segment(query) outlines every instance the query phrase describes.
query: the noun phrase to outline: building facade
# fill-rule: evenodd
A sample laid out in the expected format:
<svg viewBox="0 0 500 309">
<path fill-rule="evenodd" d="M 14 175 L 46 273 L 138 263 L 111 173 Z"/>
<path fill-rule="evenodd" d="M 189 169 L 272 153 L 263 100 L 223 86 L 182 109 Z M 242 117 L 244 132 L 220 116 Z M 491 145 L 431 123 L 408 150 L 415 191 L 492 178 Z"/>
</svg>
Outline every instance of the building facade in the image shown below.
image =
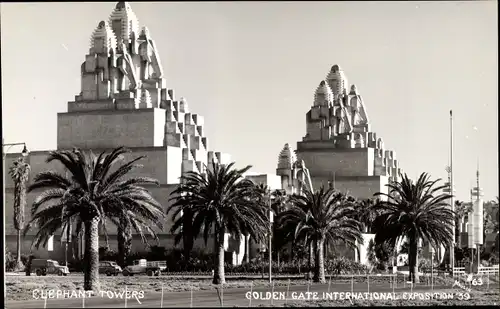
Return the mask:
<svg viewBox="0 0 500 309">
<path fill-rule="evenodd" d="M 71 149 L 75 147 L 96 152 L 124 146 L 132 151 L 125 160 L 146 155 L 147 159 L 141 161 L 143 167 L 134 171 L 132 176 L 152 176 L 160 182 L 160 186 L 148 188 L 154 197 L 167 208 L 169 195 L 179 183 L 180 176 L 189 171 L 204 173 L 208 162 L 230 163 L 231 157 L 227 154 L 209 149 L 208 140 L 204 134 L 204 117 L 190 111 L 186 99 L 176 97 L 173 89 L 169 88 L 164 73 L 157 48 L 147 28 L 139 26 L 139 21 L 128 3 L 119 2 L 111 13 L 107 21 L 101 21 L 91 35 L 89 50 L 81 67 L 81 90 L 73 101 L 68 102 L 67 112 L 57 114 L 57 149 Z M 12 224 L 13 210 L 13 181 L 6 176 L 6 228 L 9 249 L 15 251 L 15 231 Z M 30 182 L 38 172 L 50 170 L 65 172 L 61 165 L 44 163 L 49 151 L 32 151 L 26 160 L 32 166 Z M 43 249 L 34 251 L 35 255 L 61 258 L 62 244 L 57 234 L 55 235 L 53 252 Z M 169 230 L 172 220 L 169 216 L 164 231 L 158 231 L 161 245 L 168 248 L 173 246 L 174 242 Z M 33 234 L 31 233 L 25 238 L 23 252 L 29 252 Z M 110 224 L 111 246 L 116 248 L 116 230 Z M 19 154 L 7 154 L 6 167 L 10 167 Z M 40 192 L 31 192 L 28 197 L 28 210 L 36 195 Z M 144 247 L 138 238 L 133 244 L 134 250 L 140 250 Z M 204 247 L 203 243 L 198 243 L 198 247 Z"/>
<path fill-rule="evenodd" d="M 132 150 L 125 159 L 147 156 L 141 163 L 143 167 L 135 171 L 133 176 L 152 176 L 160 181 L 160 186 L 149 188 L 155 198 L 167 209 L 170 194 L 179 183 L 180 176 L 189 171 L 204 173 L 208 162 L 230 163 L 230 156 L 222 152 L 211 150 L 204 132 L 204 117 L 189 110 L 187 100 L 177 97 L 166 81 L 158 50 L 148 29 L 140 26 L 138 19 L 127 2 L 119 2 L 111 13 L 108 20 L 99 22 L 91 35 L 89 49 L 81 66 L 81 91 L 67 106 L 67 111 L 57 114 L 57 150 L 77 148 L 97 152 L 123 146 Z M 386 149 L 382 140 L 372 131 L 364 102 L 355 85 L 349 86 L 346 76 L 339 66 L 335 65 L 316 89 L 312 106 L 306 115 L 306 134 L 298 144 L 295 152 L 287 143 L 279 155 L 276 174 L 254 174 L 245 176 L 257 183 L 267 184 L 271 189 L 283 189 L 289 193 L 300 193 L 304 184 L 315 189 L 322 185 L 328 185 L 359 198 L 371 198 L 375 192 L 387 192 L 386 183 L 397 180 L 401 170 L 394 151 Z M 6 223 L 7 245 L 11 251 L 15 251 L 16 233 L 13 227 L 13 184 L 11 178 L 6 176 Z M 33 151 L 26 159 L 31 166 L 30 182 L 38 172 L 49 170 L 65 173 L 62 166 L 45 162 L 48 151 Z M 52 252 L 44 248 L 32 251 L 36 256 L 64 259 L 65 246 L 59 236 L 55 235 Z M 231 239 L 228 234 L 226 249 L 233 253 L 233 263 L 241 264 L 244 253 L 244 239 Z M 157 231 L 161 247 L 174 248 L 174 239 L 170 232 L 172 218 L 168 217 L 163 231 Z M 109 224 L 110 246 L 116 249 L 116 229 Z M 34 230 L 24 238 L 23 252 L 29 252 Z M 29 221 L 29 209 L 38 192 L 29 193 L 26 215 Z M 139 237 L 133 241 L 133 251 L 145 250 Z M 19 154 L 7 154 L 5 166 L 10 167 Z M 80 250 L 72 244 L 79 243 L 73 239 L 69 255 L 78 255 Z M 195 242 L 195 247 L 206 248 L 201 239 Z M 250 256 L 255 256 L 257 246 L 252 246 Z M 374 235 L 366 235 L 367 239 Z"/>
<path fill-rule="evenodd" d="M 398 181 L 402 172 L 394 151 L 385 148 L 383 140 L 372 131 L 367 111 L 363 100 L 355 84 L 350 86 L 344 71 L 337 65 L 333 65 L 323 81 L 319 83 L 314 94 L 313 103 L 306 115 L 306 133 L 302 140 L 297 142 L 296 151 L 292 150 L 288 143 L 284 146 L 279 155 L 276 173 L 281 177 L 283 189 L 290 193 L 300 193 L 300 183 L 306 183 L 308 187 L 315 190 L 322 186 L 330 187 L 360 199 L 373 198 L 375 193 L 381 192 L 388 193 L 387 184 L 393 181 Z M 374 238 L 374 234 L 364 234 L 364 245 L 358 245 L 357 251 L 342 247 L 335 249 L 344 256 L 348 256 L 363 263 L 367 263 L 367 248 L 370 240 Z"/>
<path fill-rule="evenodd" d="M 364 101 L 355 85 L 349 86 L 345 73 L 338 65 L 334 65 L 330 70 L 325 79 L 321 81 L 315 92 L 312 106 L 306 115 L 306 133 L 302 140 L 297 142 L 297 148 L 293 152 L 287 143 L 280 153 L 277 174 L 282 177 L 283 186 L 291 190 L 291 185 L 288 180 L 290 170 L 294 161 L 302 161 L 309 171 L 313 188 L 331 185 L 336 189 L 350 194 L 358 198 L 372 198 L 376 192 L 387 192 L 387 184 L 391 181 L 398 181 L 399 175 L 402 171 L 394 151 L 386 149 L 383 140 L 372 131 Z"/>
</svg>

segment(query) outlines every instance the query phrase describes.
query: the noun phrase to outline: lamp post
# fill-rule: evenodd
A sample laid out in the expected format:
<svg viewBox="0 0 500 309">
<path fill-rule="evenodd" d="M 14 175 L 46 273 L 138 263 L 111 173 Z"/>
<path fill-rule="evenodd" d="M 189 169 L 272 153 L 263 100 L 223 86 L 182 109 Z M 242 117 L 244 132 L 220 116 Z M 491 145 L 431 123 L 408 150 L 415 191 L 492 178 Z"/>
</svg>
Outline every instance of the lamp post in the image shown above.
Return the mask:
<svg viewBox="0 0 500 309">
<path fill-rule="evenodd" d="M 451 176 L 452 169 L 450 165 L 447 165 L 445 169 L 448 175 L 448 182 L 444 183 L 447 187 L 442 191 L 450 194 L 450 206 L 452 211 L 454 211 L 454 205 L 453 195 L 455 191 L 453 187 L 452 186 L 452 174 Z M 450 250 L 453 254 L 450 253 L 450 259 L 449 263 L 450 267 L 453 273 L 454 261 L 453 262 L 454 254 L 455 232 L 455 219 L 453 219 L 452 225 L 453 223 L 452 232 L 453 230 L 451 246 Z M 444 257 L 444 252 L 443 255 Z"/>
<path fill-rule="evenodd" d="M 6 195 L 6 168 L 5 164 L 6 160 L 6 155 L 9 149 L 14 146 L 19 146 L 24 145 L 23 149 L 21 153 L 23 157 L 26 157 L 29 153 L 29 152 L 26 146 L 26 143 L 22 142 L 18 143 L 7 143 L 5 144 L 3 138 L 2 140 L 2 147 L 3 169 L 3 205 L 2 209 L 3 213 L 3 217 L 5 220 L 6 213 L 5 215 Z M 4 254 L 4 258 L 6 254 L 5 250 L 6 242 L 6 230 L 4 230 L 3 237 L 4 249 L 3 247 Z M 4 283 L 4 297 L 6 297 L 6 289 L 5 280 Z M 5 259 L 3 265 L 4 269 L 4 273 L 5 275 L 6 271 Z M 5 147 L 9 147 L 6 150 L 5 149 L 4 151 Z"/>
<path fill-rule="evenodd" d="M 453 119 L 452 110 L 450 110 L 450 193 L 451 197 L 450 199 L 451 209 L 453 213 L 454 211 L 454 192 L 453 169 Z M 450 265 L 453 272 L 454 262 L 454 258 L 455 236 L 455 218 L 453 218 L 452 239 L 450 251 Z"/>
<path fill-rule="evenodd" d="M 448 174 L 448 179 L 447 188 L 443 191 L 450 194 L 450 208 L 454 214 L 454 193 L 453 170 L 453 121 L 452 110 L 450 110 L 450 151 L 449 166 L 445 167 Z M 456 242 L 455 235 L 455 218 L 453 218 L 452 227 L 452 238 L 450 248 L 450 255 L 449 260 L 451 272 L 453 272 L 454 262 L 454 254 L 455 240 Z"/>
<path fill-rule="evenodd" d="M 66 236 L 65 243 L 65 266 L 68 267 L 68 246 L 70 242 L 71 244 L 72 232 L 72 228 L 71 221 L 68 221 L 70 222 L 66 225 L 65 238 Z M 68 171 L 65 171 L 65 174 L 67 180 L 68 178 Z M 74 257 L 74 252 L 72 248 L 72 254 Z"/>
<path fill-rule="evenodd" d="M 430 251 L 431 255 L 431 290 L 433 290 L 433 273 L 434 257 L 435 250 L 431 243 Z"/>
<path fill-rule="evenodd" d="M 274 218 L 272 210 L 272 198 L 270 195 L 269 202 L 269 249 L 268 247 L 269 253 L 269 282 L 272 283 L 272 225 L 273 227 Z"/>
</svg>

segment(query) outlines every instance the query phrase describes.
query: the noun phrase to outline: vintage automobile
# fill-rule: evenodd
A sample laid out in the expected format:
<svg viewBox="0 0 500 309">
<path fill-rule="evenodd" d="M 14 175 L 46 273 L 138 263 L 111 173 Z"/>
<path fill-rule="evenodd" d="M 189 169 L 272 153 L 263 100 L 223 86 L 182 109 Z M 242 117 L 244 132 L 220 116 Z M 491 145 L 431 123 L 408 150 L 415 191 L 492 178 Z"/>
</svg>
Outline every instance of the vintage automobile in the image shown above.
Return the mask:
<svg viewBox="0 0 500 309">
<path fill-rule="evenodd" d="M 132 276 L 135 274 L 146 274 L 149 276 L 159 276 L 159 275 L 161 271 L 161 267 L 157 265 L 151 265 L 151 262 L 148 266 L 148 262 L 144 259 L 139 259 L 141 260 L 135 260 L 132 265 L 128 266 L 123 269 L 122 274 L 125 276 Z"/>
<path fill-rule="evenodd" d="M 108 276 L 112 276 L 112 275 L 116 276 L 120 273 L 122 272 L 122 268 L 113 261 L 100 261 L 99 264 L 99 273 L 101 274 L 105 274 Z"/>
<path fill-rule="evenodd" d="M 48 274 L 56 274 L 60 276 L 65 276 L 69 274 L 69 270 L 67 266 L 61 266 L 57 261 L 48 259 L 32 259 L 29 265 L 28 265 L 30 273 L 35 272 L 37 276 L 44 276 Z"/>
</svg>

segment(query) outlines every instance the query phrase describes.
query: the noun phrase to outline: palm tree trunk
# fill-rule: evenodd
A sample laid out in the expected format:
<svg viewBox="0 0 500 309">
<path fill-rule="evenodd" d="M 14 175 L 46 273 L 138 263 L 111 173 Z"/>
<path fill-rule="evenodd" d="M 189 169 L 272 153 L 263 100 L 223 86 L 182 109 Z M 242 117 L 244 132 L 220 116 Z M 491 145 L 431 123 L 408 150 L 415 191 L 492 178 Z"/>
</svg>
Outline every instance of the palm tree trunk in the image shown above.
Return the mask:
<svg viewBox="0 0 500 309">
<path fill-rule="evenodd" d="M 216 263 L 216 269 L 214 272 L 213 284 L 225 284 L 224 263 L 224 256 L 225 252 L 224 247 L 224 242 L 225 230 L 222 226 L 222 228 L 219 228 L 218 237 L 215 237 L 215 245 L 216 249 L 214 253 L 216 257 L 215 259 Z"/>
<path fill-rule="evenodd" d="M 413 237 L 410 239 L 409 254 L 409 269 L 411 281 L 414 283 L 418 283 L 419 282 L 418 273 L 418 241 L 417 237 Z"/>
<path fill-rule="evenodd" d="M 127 225 L 125 229 L 125 233 L 124 250 L 124 257 L 125 265 L 127 260 L 127 259 L 130 255 L 132 247 L 132 243 L 133 237 L 132 229 L 130 225 Z"/>
<path fill-rule="evenodd" d="M 100 290 L 99 281 L 99 255 L 98 251 L 99 247 L 98 233 L 99 223 L 99 218 L 93 218 L 92 220 L 85 222 L 85 236 L 84 269 L 84 290 L 88 291 L 91 290 L 96 292 Z"/>
<path fill-rule="evenodd" d="M 118 227 L 117 231 L 117 235 L 118 257 L 118 262 L 117 260 L 118 265 L 122 267 L 123 268 L 127 266 L 126 263 L 125 243 L 126 241 L 124 236 L 124 232 L 122 228 Z"/>
<path fill-rule="evenodd" d="M 308 269 L 308 279 L 310 278 L 313 268 L 313 262 L 314 250 L 312 242 L 309 245 L 309 252 Z"/>
<path fill-rule="evenodd" d="M 328 260 L 328 253 L 327 246 L 325 241 L 323 241 L 323 258 L 324 260 Z"/>
<path fill-rule="evenodd" d="M 314 254 L 315 263 L 314 266 L 314 272 L 313 281 L 316 282 L 320 282 L 324 283 L 325 281 L 324 276 L 325 278 L 324 269 L 323 242 L 320 240 L 318 240 L 313 242 Z"/>
<path fill-rule="evenodd" d="M 21 258 L 21 230 L 17 230 L 17 249 L 16 266 L 16 270 L 22 270 L 23 266 Z"/>
<path fill-rule="evenodd" d="M 243 260 L 244 261 L 247 263 L 249 263 L 249 246 L 250 240 L 249 242 L 249 237 L 250 236 L 246 235 L 244 237 L 244 243 L 245 241 L 244 247 L 245 245 L 244 251 L 245 249 Z"/>
<path fill-rule="evenodd" d="M 323 239 L 319 239 L 317 244 L 316 247 L 316 264 L 315 266 L 316 272 L 315 276 L 316 278 L 315 282 L 325 283 L 326 281 L 325 275 L 324 258 L 325 250 L 324 252 L 325 244 L 325 243 Z"/>
<path fill-rule="evenodd" d="M 184 210 L 183 217 L 183 248 L 184 258 L 186 262 L 186 264 L 189 260 L 193 246 L 194 242 L 194 238 L 192 234 L 192 220 L 193 216 L 191 210 L 187 208 Z"/>
<path fill-rule="evenodd" d="M 77 259 L 78 247 L 79 244 L 78 237 L 72 234 L 70 235 L 71 239 L 71 243 L 70 248 L 71 253 L 70 256 L 70 260 L 74 261 L 75 260 Z"/>
<path fill-rule="evenodd" d="M 130 256 L 132 247 L 132 236 L 127 236 L 124 243 L 124 265 L 127 266 L 127 258 Z"/>
</svg>

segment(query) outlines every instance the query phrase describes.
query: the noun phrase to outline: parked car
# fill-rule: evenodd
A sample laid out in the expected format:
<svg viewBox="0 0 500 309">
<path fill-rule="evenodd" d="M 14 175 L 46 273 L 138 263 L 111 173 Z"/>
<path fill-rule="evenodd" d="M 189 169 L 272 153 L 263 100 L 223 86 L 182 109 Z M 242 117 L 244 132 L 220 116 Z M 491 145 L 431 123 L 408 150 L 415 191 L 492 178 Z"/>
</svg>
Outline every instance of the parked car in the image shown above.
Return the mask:
<svg viewBox="0 0 500 309">
<path fill-rule="evenodd" d="M 159 276 L 161 270 L 159 266 L 152 265 L 148 265 L 146 259 L 141 259 L 139 260 L 135 260 L 132 265 L 128 266 L 123 269 L 122 274 L 125 276 L 132 276 L 135 274 L 146 274 L 149 276 Z"/>
<path fill-rule="evenodd" d="M 113 261 L 100 261 L 99 264 L 99 273 L 101 274 L 105 274 L 108 276 L 112 276 L 112 275 L 116 276 L 120 273 L 122 272 L 122 268 Z"/>
<path fill-rule="evenodd" d="M 28 265 L 30 273 L 35 272 L 37 276 L 44 276 L 48 274 L 56 274 L 60 276 L 65 276 L 69 274 L 69 270 L 67 266 L 61 266 L 57 261 L 48 259 L 33 259 L 29 265 Z"/>
</svg>

